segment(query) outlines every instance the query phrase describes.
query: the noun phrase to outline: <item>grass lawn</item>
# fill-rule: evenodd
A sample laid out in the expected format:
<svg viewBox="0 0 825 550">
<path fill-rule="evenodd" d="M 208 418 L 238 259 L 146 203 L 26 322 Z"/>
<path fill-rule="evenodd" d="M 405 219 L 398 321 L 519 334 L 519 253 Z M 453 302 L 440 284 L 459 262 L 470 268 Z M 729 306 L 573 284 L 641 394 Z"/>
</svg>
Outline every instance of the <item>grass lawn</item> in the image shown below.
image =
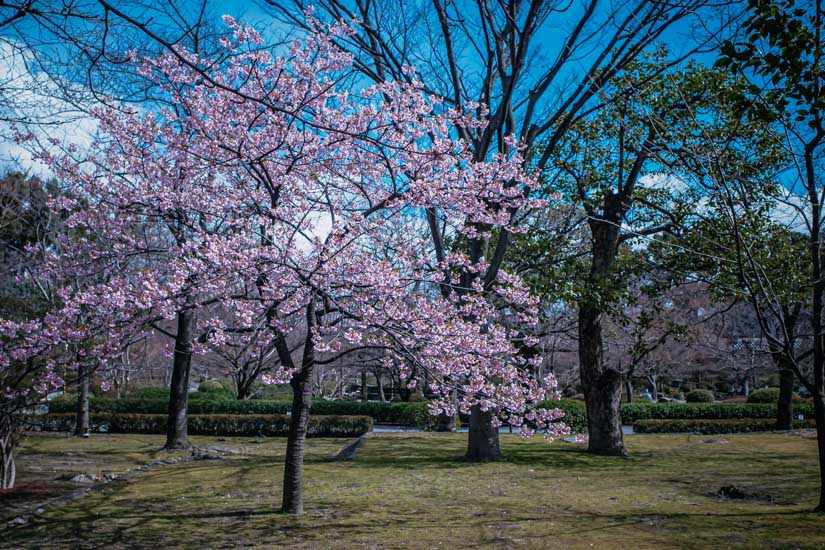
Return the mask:
<svg viewBox="0 0 825 550">
<path fill-rule="evenodd" d="M 0 536 L 0 548 L 468 548 L 825 548 L 825 518 L 811 514 L 818 486 L 815 441 L 798 433 L 727 436 L 639 435 L 627 437 L 630 459 L 589 456 L 576 444 L 501 436 L 507 462 L 479 465 L 460 462 L 467 434 L 381 434 L 372 434 L 353 462 L 324 462 L 345 441 L 311 439 L 305 473 L 305 515 L 296 519 L 278 514 L 284 439 L 193 438 L 196 444 L 221 446 L 238 452 L 222 460 L 203 460 L 159 466 L 47 511 L 25 527 L 5 529 Z M 79 471 L 122 470 L 158 459 L 152 452 L 162 444 L 162 436 L 97 435 L 88 440 L 49 436 L 30 437 L 20 459 L 21 486 L 60 475 L 59 466 Z M 725 485 L 735 485 L 746 493 L 746 499 L 722 499 L 714 494 Z M 7 517 L 14 494 L 0 496 L 0 516 Z"/>
</svg>

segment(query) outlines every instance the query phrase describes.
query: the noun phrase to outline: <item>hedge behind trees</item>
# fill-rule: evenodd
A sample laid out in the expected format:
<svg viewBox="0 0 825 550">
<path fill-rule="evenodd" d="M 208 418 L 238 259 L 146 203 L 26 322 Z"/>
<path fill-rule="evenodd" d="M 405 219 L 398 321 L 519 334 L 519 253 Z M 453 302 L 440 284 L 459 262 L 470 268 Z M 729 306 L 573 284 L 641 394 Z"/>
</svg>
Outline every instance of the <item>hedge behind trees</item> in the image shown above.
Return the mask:
<svg viewBox="0 0 825 550">
<path fill-rule="evenodd" d="M 427 402 L 386 402 L 332 401 L 317 400 L 312 403 L 311 415 L 361 415 L 371 417 L 376 423 L 393 424 L 418 427 L 422 429 L 432 429 L 436 421 L 428 412 Z M 262 415 L 285 414 L 291 410 L 291 401 L 281 400 L 255 400 L 191 399 L 188 404 L 188 415 Z M 168 401 L 164 399 L 141 399 L 125 398 L 119 399 L 90 397 L 90 413 L 144 414 L 166 414 L 168 407 Z M 54 399 L 49 406 L 50 413 L 73 413 L 76 409 L 76 396 L 72 395 Z"/>
<path fill-rule="evenodd" d="M 746 403 L 639 403 L 622 403 L 622 423 L 628 425 L 647 419 L 776 419 L 776 404 Z M 362 415 L 371 417 L 375 423 L 411 426 L 426 430 L 433 429 L 436 421 L 428 412 L 427 402 L 368 402 L 336 400 L 332 401 L 316 400 L 312 406 L 312 415 Z M 219 400 L 191 399 L 188 409 L 190 415 L 264 415 L 285 414 L 291 410 L 291 402 L 286 400 Z M 166 414 L 169 402 L 165 399 L 105 398 L 91 396 L 90 401 L 90 412 L 95 413 L 147 414 Z M 581 433 L 587 430 L 586 410 L 583 400 L 563 399 L 559 401 L 545 401 L 538 406 L 549 408 L 561 408 L 566 414 L 564 420 L 574 432 Z M 50 413 L 75 413 L 76 396 L 70 395 L 55 399 L 50 404 Z M 794 404 L 794 414 L 802 414 L 807 418 L 813 416 L 813 405 L 809 403 Z"/>
<path fill-rule="evenodd" d="M 255 436 L 284 437 L 288 434 L 290 417 L 286 415 L 188 415 L 188 431 L 190 435 L 231 436 Z M 90 417 L 91 432 L 165 434 L 168 416 L 163 414 L 92 413 Z M 355 437 L 373 431 L 373 419 L 367 416 L 311 416 L 308 428 L 308 437 Z M 73 431 L 76 415 L 68 413 L 50 413 L 45 415 L 33 418 L 33 425 L 44 431 Z"/>
<path fill-rule="evenodd" d="M 741 419 L 668 419 L 641 420 L 633 424 L 634 431 L 638 433 L 680 433 L 721 434 L 759 432 L 776 430 L 776 421 L 772 419 L 741 418 Z M 794 420 L 793 425 L 794 429 L 809 428 L 815 428 L 815 420 L 808 419 L 802 421 Z"/>
</svg>

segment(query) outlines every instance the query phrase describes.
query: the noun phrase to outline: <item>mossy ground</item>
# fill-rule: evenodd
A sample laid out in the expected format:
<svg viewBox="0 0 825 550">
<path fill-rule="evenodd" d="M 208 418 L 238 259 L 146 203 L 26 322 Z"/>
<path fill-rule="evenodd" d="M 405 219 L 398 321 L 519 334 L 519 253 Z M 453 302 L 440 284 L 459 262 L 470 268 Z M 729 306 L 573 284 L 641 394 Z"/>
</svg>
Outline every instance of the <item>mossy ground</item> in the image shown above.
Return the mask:
<svg viewBox="0 0 825 550">
<path fill-rule="evenodd" d="M 0 538 L 1 548 L 620 548 L 825 548 L 825 518 L 808 512 L 814 507 L 818 484 L 815 441 L 798 433 L 725 436 L 726 442 L 707 443 L 709 436 L 641 435 L 627 437 L 630 459 L 586 455 L 579 445 L 502 435 L 507 462 L 478 465 L 461 462 L 466 434 L 372 434 L 353 462 L 327 462 L 323 460 L 345 443 L 341 440 L 310 439 L 305 474 L 305 515 L 295 518 L 278 514 L 284 440 L 193 438 L 197 444 L 223 446 L 240 452 L 224 460 L 187 462 L 159 467 L 50 510 L 25 527 L 6 530 Z M 20 458 L 25 479 L 31 467 L 79 456 L 105 456 L 99 467 L 109 470 L 152 461 L 163 439 L 158 436 L 106 436 L 86 440 L 32 437 Z M 714 494 L 725 484 L 742 488 L 749 497 L 742 500 L 721 499 Z"/>
</svg>

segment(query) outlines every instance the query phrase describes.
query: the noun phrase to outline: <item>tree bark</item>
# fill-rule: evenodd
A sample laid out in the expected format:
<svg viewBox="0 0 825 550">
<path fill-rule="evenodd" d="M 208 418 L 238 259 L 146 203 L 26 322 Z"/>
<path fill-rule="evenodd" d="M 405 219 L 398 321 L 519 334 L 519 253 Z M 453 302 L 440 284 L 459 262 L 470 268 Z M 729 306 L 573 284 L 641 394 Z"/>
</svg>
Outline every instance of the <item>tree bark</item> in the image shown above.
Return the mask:
<svg viewBox="0 0 825 550">
<path fill-rule="evenodd" d="M 475 462 L 493 462 L 502 460 L 502 455 L 500 450 L 498 428 L 493 425 L 494 413 L 490 411 L 482 411 L 480 406 L 476 405 L 471 410 L 469 425 L 468 445 L 465 457 L 468 461 Z"/>
<path fill-rule="evenodd" d="M 303 467 L 306 437 L 312 399 L 312 390 L 311 377 L 314 366 L 315 356 L 312 337 L 314 322 L 314 304 L 310 303 L 306 311 L 307 323 L 307 336 L 305 342 L 301 369 L 295 373 L 290 381 L 293 393 L 293 399 L 284 470 L 283 495 L 281 512 L 296 515 L 303 513 Z"/>
<path fill-rule="evenodd" d="M 625 456 L 626 452 L 624 447 L 620 416 L 622 376 L 618 370 L 606 366 L 604 362 L 602 319 L 605 312 L 601 291 L 608 283 L 618 251 L 621 222 L 626 209 L 621 203 L 620 197 L 614 194 L 607 197 L 602 218 L 591 217 L 587 220 L 591 230 L 592 248 L 590 272 L 587 284 L 590 291 L 595 292 L 595 296 L 585 296 L 579 307 L 578 323 L 580 376 L 584 390 L 588 420 L 589 441 L 588 451 L 595 454 Z"/>
<path fill-rule="evenodd" d="M 823 396 L 821 392 L 821 386 L 818 386 L 818 395 L 814 395 L 814 410 L 816 425 L 820 480 L 820 490 L 819 501 L 814 511 L 821 513 L 825 513 L 825 402 L 823 402 Z"/>
<path fill-rule="evenodd" d="M 633 403 L 633 386 L 632 381 L 629 377 L 625 377 L 625 390 L 626 398 L 628 403 Z"/>
<path fill-rule="evenodd" d="M 173 367 L 168 411 L 167 430 L 167 437 L 164 450 L 175 450 L 192 448 L 188 440 L 187 419 L 188 392 L 193 344 L 194 326 L 194 312 L 189 308 L 178 313 L 177 328 L 173 361 Z"/>
<path fill-rule="evenodd" d="M 76 411 L 76 419 L 74 433 L 75 436 L 79 436 L 88 437 L 90 432 L 89 415 L 89 374 L 87 365 L 82 364 L 78 366 L 78 397 Z"/>
<path fill-rule="evenodd" d="M 365 401 L 368 400 L 367 374 L 366 370 L 362 368 L 361 375 L 361 400 Z"/>
<path fill-rule="evenodd" d="M 777 411 L 776 428 L 780 430 L 788 430 L 792 429 L 793 412 L 793 389 L 795 376 L 793 371 L 788 368 L 782 368 L 779 373 L 780 381 L 780 389 L 777 407 Z"/>
<path fill-rule="evenodd" d="M 11 422 L 4 422 L 3 431 L 0 435 L 0 489 L 5 490 L 14 488 L 16 475 L 15 456 L 15 447 L 16 443 Z M 8 430 L 6 425 L 9 423 Z"/>
</svg>

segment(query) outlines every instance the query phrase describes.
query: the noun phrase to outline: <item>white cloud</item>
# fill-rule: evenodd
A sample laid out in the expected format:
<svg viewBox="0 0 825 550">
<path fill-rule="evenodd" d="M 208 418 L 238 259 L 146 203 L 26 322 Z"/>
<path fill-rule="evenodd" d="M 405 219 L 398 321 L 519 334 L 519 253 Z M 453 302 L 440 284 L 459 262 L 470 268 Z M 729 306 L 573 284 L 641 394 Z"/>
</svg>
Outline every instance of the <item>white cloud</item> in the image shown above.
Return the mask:
<svg viewBox="0 0 825 550">
<path fill-rule="evenodd" d="M 14 141 L 15 128 L 32 133 L 39 142 L 46 143 L 46 138 L 52 138 L 64 143 L 73 143 L 82 149 L 89 145 L 96 131 L 97 123 L 77 106 L 64 99 L 67 91 L 79 91 L 78 87 L 68 83 L 59 83 L 38 69 L 33 53 L 26 47 L 4 38 L 0 42 L 0 172 L 17 170 L 42 177 L 48 177 L 52 174 L 45 165 L 34 159 L 30 149 Z"/>
</svg>

